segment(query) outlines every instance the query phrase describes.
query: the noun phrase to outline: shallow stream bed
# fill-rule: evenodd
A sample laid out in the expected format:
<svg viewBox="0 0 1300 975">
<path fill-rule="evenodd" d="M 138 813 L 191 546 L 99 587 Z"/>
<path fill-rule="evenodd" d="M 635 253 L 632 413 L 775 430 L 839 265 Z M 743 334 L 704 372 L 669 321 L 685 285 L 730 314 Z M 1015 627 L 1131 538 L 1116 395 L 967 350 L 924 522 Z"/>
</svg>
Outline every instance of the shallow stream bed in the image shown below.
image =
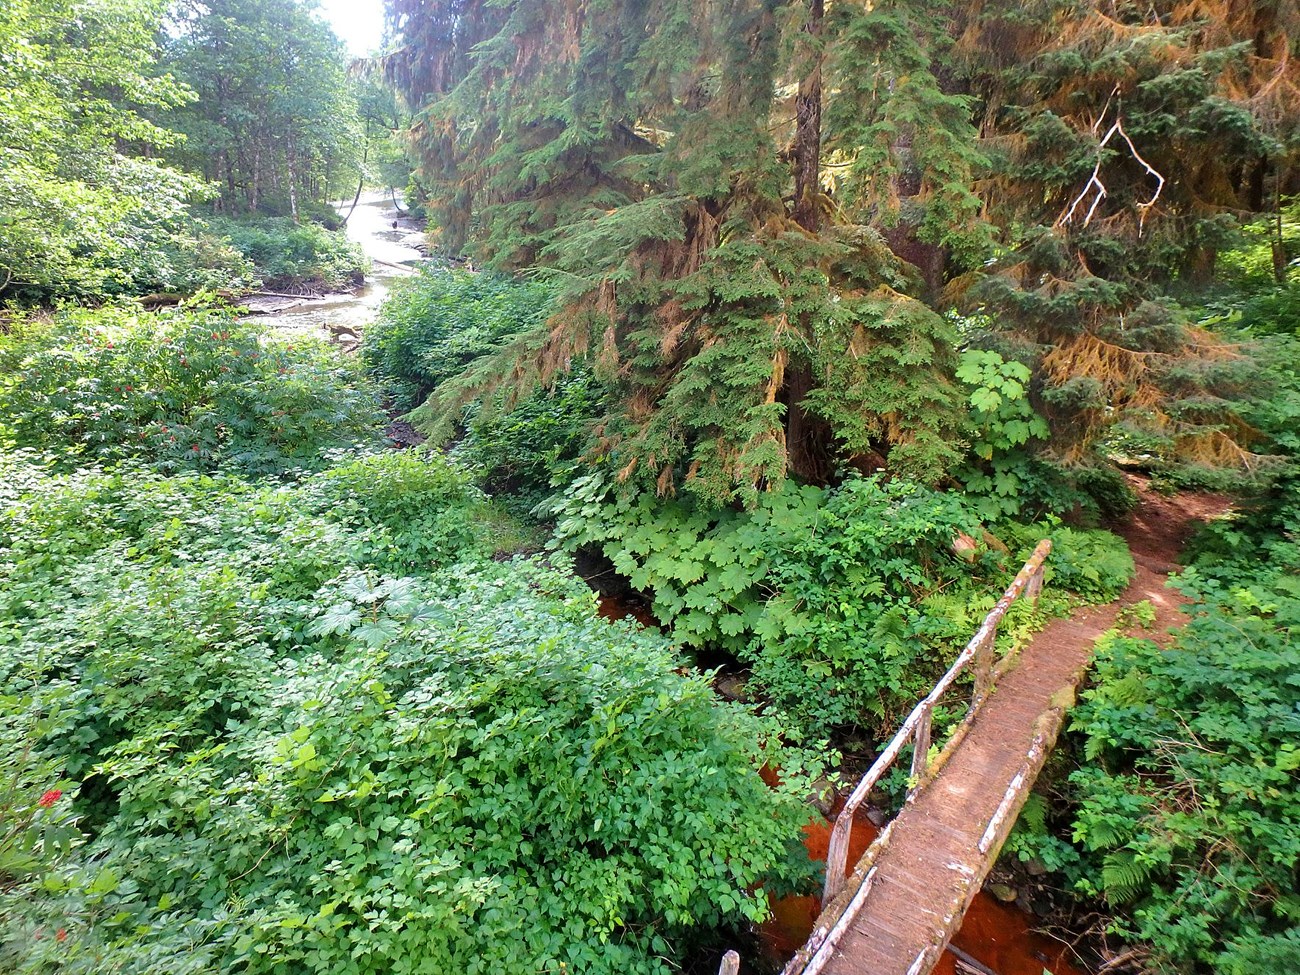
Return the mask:
<svg viewBox="0 0 1300 975">
<path fill-rule="evenodd" d="M 346 226 L 347 238 L 359 245 L 373 264 L 363 287 L 354 292 L 342 292 L 309 299 L 258 297 L 248 298 L 245 303 L 259 320 L 281 332 L 330 338 L 329 326 L 340 327 L 358 333 L 374 319 L 395 280 L 414 273 L 414 266 L 423 259 L 424 236 L 418 222 L 400 215 L 387 194 L 370 192 L 362 195 Z M 351 201 L 337 205 L 341 216 L 348 217 Z"/>
</svg>

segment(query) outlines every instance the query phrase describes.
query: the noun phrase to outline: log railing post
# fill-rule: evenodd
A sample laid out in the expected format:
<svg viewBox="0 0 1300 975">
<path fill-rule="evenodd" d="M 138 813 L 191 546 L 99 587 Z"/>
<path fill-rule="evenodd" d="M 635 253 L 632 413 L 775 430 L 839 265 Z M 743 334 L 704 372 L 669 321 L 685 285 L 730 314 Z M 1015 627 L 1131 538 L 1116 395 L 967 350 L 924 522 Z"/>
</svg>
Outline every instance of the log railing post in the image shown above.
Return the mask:
<svg viewBox="0 0 1300 975">
<path fill-rule="evenodd" d="M 837 895 L 844 885 L 847 868 L 848 848 L 852 825 L 852 818 L 840 815 L 832 827 L 828 847 L 823 895 L 823 904 L 827 904 Z"/>
<path fill-rule="evenodd" d="M 922 704 L 920 716 L 914 736 L 914 749 L 912 758 L 911 775 L 913 782 L 912 791 L 919 789 L 923 784 L 928 766 L 928 756 L 931 740 L 932 706 L 928 701 Z"/>
<path fill-rule="evenodd" d="M 1032 604 L 1036 606 L 1041 595 L 1044 582 L 1044 567 L 1041 563 L 1032 575 L 1026 587 L 1025 594 Z"/>
<path fill-rule="evenodd" d="M 733 950 L 727 952 L 724 956 L 719 971 L 719 975 L 739 975 L 740 967 L 740 958 L 737 952 Z"/>
<path fill-rule="evenodd" d="M 988 694 L 992 686 L 993 678 L 994 652 L 998 627 L 994 625 L 986 633 L 978 646 L 974 657 L 975 675 L 974 702 L 981 702 Z"/>
</svg>

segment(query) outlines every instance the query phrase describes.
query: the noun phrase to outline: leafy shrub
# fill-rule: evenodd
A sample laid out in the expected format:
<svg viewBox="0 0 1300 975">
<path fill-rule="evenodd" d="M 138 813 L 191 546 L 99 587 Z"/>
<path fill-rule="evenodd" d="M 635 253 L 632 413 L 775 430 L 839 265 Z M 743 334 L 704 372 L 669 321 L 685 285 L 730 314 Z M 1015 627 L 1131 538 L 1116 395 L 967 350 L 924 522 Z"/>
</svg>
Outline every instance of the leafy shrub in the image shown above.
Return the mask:
<svg viewBox="0 0 1300 975">
<path fill-rule="evenodd" d="M 0 699 L 41 696 L 42 727 L 0 719 L 0 754 L 28 753 L 65 778 L 87 841 L 54 862 L 42 877 L 0 885 L 0 957 L 8 971 L 42 972 L 56 954 L 47 937 L 58 928 L 68 971 L 98 971 L 173 971 L 328 972 L 503 971 L 668 972 L 703 929 L 758 918 L 767 909 L 763 883 L 795 879 L 810 775 L 776 723 L 715 700 L 705 676 L 682 674 L 668 640 L 596 619 L 592 594 L 569 573 L 534 562 L 495 563 L 459 545 L 471 537 L 479 497 L 444 459 L 385 453 L 287 485 L 258 486 L 225 477 L 127 472 L 48 474 L 23 456 L 5 459 L 0 546 Z M 765 763 L 782 767 L 783 785 L 769 790 L 758 773 Z M 425 541 L 409 552 L 400 536 L 411 516 Z"/>
<path fill-rule="evenodd" d="M 360 246 L 348 240 L 345 234 L 310 221 L 298 223 L 287 217 L 271 218 L 263 217 L 248 221 L 214 217 L 208 220 L 209 226 L 252 265 L 264 285 L 272 288 L 311 284 L 335 289 L 358 283 L 368 266 Z"/>
<path fill-rule="evenodd" d="M 439 454 L 408 451 L 397 455 L 363 458 L 323 473 L 313 483 L 332 519 L 341 520 L 358 533 L 357 539 L 370 539 L 378 544 L 364 545 L 360 558 L 398 573 L 454 561 L 477 550 L 479 539 L 465 513 L 481 503 L 480 495 L 470 487 L 464 475 Z"/>
<path fill-rule="evenodd" d="M 903 480 L 851 479 L 833 490 L 792 486 L 761 496 L 755 509 L 713 511 L 681 501 L 666 502 L 647 496 L 613 498 L 603 477 L 594 475 L 579 479 L 555 508 L 558 541 L 569 547 L 597 545 L 634 587 L 651 593 L 654 612 L 685 645 L 719 647 L 752 664 L 754 679 L 778 704 L 819 734 L 837 726 L 860 724 L 888 725 L 926 690 L 974 632 L 1008 580 L 1012 562 L 987 551 L 970 563 L 951 549 L 957 535 L 982 536 L 980 520 L 959 495 L 937 492 Z M 1008 633 L 1024 620 L 1025 607 L 1018 603 Z M 1025 529 L 1029 549 L 1042 536 Z"/>
<path fill-rule="evenodd" d="M 1212 593 L 1169 651 L 1147 641 L 1113 638 L 1098 648 L 1096 684 L 1074 716 L 1074 729 L 1083 739 L 1086 762 L 1071 778 L 1081 800 L 1073 831 L 1086 856 L 1082 889 L 1125 908 L 1114 923 L 1121 932 L 1151 945 L 1158 972 L 1295 971 L 1300 953 L 1294 934 L 1300 922 L 1300 905 L 1295 894 L 1295 872 L 1300 861 L 1300 801 L 1296 787 L 1300 758 L 1300 654 L 1294 638 L 1300 630 L 1300 599 L 1293 586 L 1289 598 L 1249 591 Z"/>
<path fill-rule="evenodd" d="M 996 351 L 971 349 L 963 351 L 957 377 L 969 387 L 970 429 L 972 460 L 955 473 L 973 507 L 987 520 L 1036 519 L 1053 514 L 1092 524 L 1103 518 L 1114 518 L 1130 510 L 1137 501 L 1118 470 L 1106 463 L 1066 467 L 1045 457 L 1035 448 L 1049 437 L 1048 423 L 1030 404 L 1028 386 L 1032 371 L 1021 362 L 1007 361 Z"/>
<path fill-rule="evenodd" d="M 1005 525 L 1001 529 L 1004 538 L 1013 545 L 1027 548 L 1044 536 L 1051 537 L 1053 544 L 1052 553 L 1046 565 L 1045 578 L 1047 584 L 1076 593 L 1089 602 L 1107 602 L 1118 596 L 1133 579 L 1135 572 L 1134 561 L 1125 543 L 1117 535 L 1101 530 L 1068 528 L 1052 518 L 1042 524 L 1030 526 Z"/>
<path fill-rule="evenodd" d="M 329 451 L 376 439 L 379 416 L 375 394 L 324 346 L 306 342 L 290 345 L 267 339 L 259 327 L 237 321 L 229 311 L 209 309 L 157 316 L 125 308 L 105 308 L 94 311 L 63 311 L 50 320 L 29 317 L 0 339 L 0 437 L 15 445 L 72 454 L 63 464 L 137 460 L 163 472 L 227 469 L 256 474 L 323 466 Z"/>
<path fill-rule="evenodd" d="M 541 284 L 484 273 L 480 274 L 427 266 L 418 275 L 398 283 L 382 308 L 379 319 L 365 330 L 362 347 L 363 359 L 386 389 L 392 393 L 399 408 L 408 409 L 415 406 L 444 381 L 459 376 L 472 361 L 496 349 L 505 340 L 540 324 L 553 312 L 554 292 Z"/>
<path fill-rule="evenodd" d="M 509 410 L 493 409 L 490 404 L 474 403 L 466 410 L 466 435 L 457 447 L 457 456 L 479 472 L 484 487 L 517 510 L 530 511 L 554 491 L 554 480 L 569 471 L 590 442 L 589 431 L 602 402 L 602 386 L 590 373 L 584 370 L 562 377 L 553 389 L 541 389 Z"/>
<path fill-rule="evenodd" d="M 1262 291 L 1247 300 L 1241 310 L 1241 324 L 1257 334 L 1266 335 L 1290 335 L 1300 338 L 1300 282 L 1293 283 Z"/>
</svg>

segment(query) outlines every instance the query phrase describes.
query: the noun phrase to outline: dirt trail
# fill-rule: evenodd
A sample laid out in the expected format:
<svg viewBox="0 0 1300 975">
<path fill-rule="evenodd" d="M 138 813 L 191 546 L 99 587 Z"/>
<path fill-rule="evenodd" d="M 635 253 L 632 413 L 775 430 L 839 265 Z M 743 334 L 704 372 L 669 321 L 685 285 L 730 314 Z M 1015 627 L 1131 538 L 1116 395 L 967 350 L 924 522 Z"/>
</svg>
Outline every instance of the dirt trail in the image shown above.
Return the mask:
<svg viewBox="0 0 1300 975">
<path fill-rule="evenodd" d="M 1017 782 L 1012 819 L 1028 794 L 1046 753 L 1031 767 L 1025 764 L 1036 736 L 1042 736 L 1049 750 L 1063 722 L 1062 695 L 1073 692 L 1084 676 L 1096 638 L 1114 626 L 1124 608 L 1146 600 L 1156 609 L 1155 626 L 1143 636 L 1167 640 L 1167 631 L 1181 622 L 1184 599 L 1165 585 L 1178 554 L 1201 520 L 1227 510 L 1227 500 L 1213 495 L 1158 496 L 1136 482 L 1141 504 L 1118 530 L 1133 550 L 1137 571 L 1133 582 L 1114 602 L 1081 610 L 1069 618 L 1051 622 L 1022 650 L 1019 664 L 1006 674 L 939 776 L 894 821 L 891 840 L 877 858 L 868 890 L 821 971 L 827 975 L 918 975 L 930 972 L 937 955 L 922 965 L 919 954 L 947 943 L 993 863 L 994 856 L 979 853 L 981 838 L 1008 795 L 1008 784 Z M 850 885 L 861 887 L 859 876 Z M 999 841 L 988 852 L 995 855 Z"/>
<path fill-rule="evenodd" d="M 1128 480 L 1141 501 L 1124 522 L 1113 529 L 1126 540 L 1134 559 L 1136 574 L 1133 582 L 1116 601 L 1120 608 L 1148 599 L 1156 610 L 1156 621 L 1150 633 L 1143 634 L 1162 643 L 1168 643 L 1170 629 L 1181 625 L 1185 618 L 1180 608 L 1188 601 L 1166 585 L 1169 575 L 1178 570 L 1177 558 L 1201 524 L 1226 512 L 1231 500 L 1222 494 L 1190 493 L 1169 497 L 1150 491 L 1142 479 L 1129 475 Z"/>
</svg>

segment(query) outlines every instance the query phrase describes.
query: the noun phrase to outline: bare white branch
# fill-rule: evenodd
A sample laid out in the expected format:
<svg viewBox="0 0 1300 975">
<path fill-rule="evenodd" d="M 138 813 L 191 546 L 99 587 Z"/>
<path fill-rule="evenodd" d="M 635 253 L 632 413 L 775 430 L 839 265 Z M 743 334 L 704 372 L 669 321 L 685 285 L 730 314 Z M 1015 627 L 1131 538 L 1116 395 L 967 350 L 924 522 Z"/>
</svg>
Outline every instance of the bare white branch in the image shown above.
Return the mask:
<svg viewBox="0 0 1300 975">
<path fill-rule="evenodd" d="M 1088 227 L 1099 205 L 1110 194 L 1100 176 L 1105 148 L 1116 135 L 1122 138 L 1132 156 L 1157 182 L 1156 190 L 1148 201 L 1137 204 L 1139 215 L 1139 236 L 1142 232 L 1147 214 L 1159 199 L 1166 183 L 1165 178 L 1140 155 L 1133 141 L 1123 128 L 1122 117 L 1118 117 L 1098 143 L 1096 164 L 1093 171 L 1082 190 L 1056 222 L 1055 226 L 1064 226 L 1073 220 L 1077 211 L 1091 192 L 1092 198 L 1082 222 L 1082 226 Z M 1101 121 L 1100 117 L 1093 127 L 1093 134 L 1097 133 Z"/>
</svg>

